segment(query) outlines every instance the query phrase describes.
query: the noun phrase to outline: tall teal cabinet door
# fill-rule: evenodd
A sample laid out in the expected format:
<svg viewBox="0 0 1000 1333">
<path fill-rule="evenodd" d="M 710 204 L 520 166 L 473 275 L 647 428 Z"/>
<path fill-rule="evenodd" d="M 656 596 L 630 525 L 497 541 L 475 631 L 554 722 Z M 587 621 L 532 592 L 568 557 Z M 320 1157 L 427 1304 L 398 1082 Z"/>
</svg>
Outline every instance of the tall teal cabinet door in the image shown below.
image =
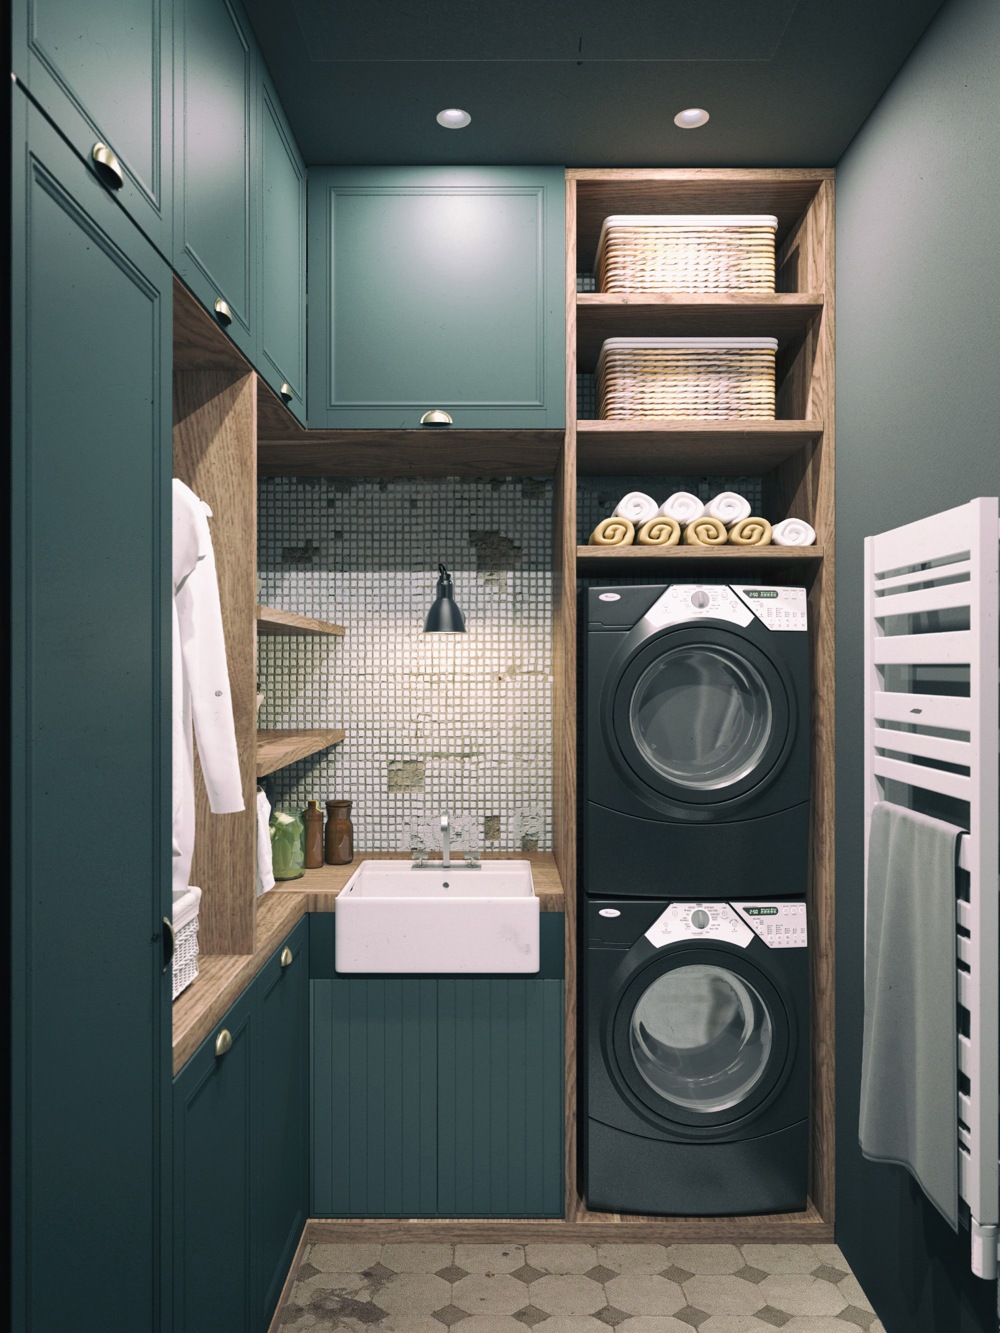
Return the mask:
<svg viewBox="0 0 1000 1333">
<path fill-rule="evenodd" d="M 174 269 L 252 363 L 256 360 L 259 277 L 258 210 L 254 197 L 258 141 L 258 53 L 250 25 L 238 0 L 175 0 L 174 190 L 175 194 Z"/>
<path fill-rule="evenodd" d="M 561 428 L 565 423 L 565 183 L 562 168 L 311 168 L 309 176 L 309 423 L 311 427 L 416 428 L 427 410 L 445 410 L 458 428 Z"/>
<path fill-rule="evenodd" d="M 11 865 L 13 1132 L 13 1327 L 28 1333 L 161 1327 L 160 1275 L 167 1270 L 170 1142 L 170 977 L 164 970 L 163 918 L 170 916 L 170 657 L 171 275 L 167 266 L 42 115 L 14 88 L 12 323 Z"/>
<path fill-rule="evenodd" d="M 259 352 L 256 362 L 257 369 L 300 421 L 305 421 L 306 406 L 306 170 L 270 79 L 264 76 L 261 83 L 261 143 L 259 189 L 261 214 L 261 292 Z"/>
<path fill-rule="evenodd" d="M 256 1156 L 253 1107 L 255 1051 L 254 994 L 250 989 L 229 1009 L 222 1022 L 186 1064 L 174 1082 L 175 1178 L 174 1333 L 246 1333 L 259 1327 L 255 1246 L 251 1245 L 255 1220 L 253 1166 Z"/>
<path fill-rule="evenodd" d="M 259 1237 L 259 1283 L 261 1307 L 256 1326 L 265 1329 L 274 1310 L 305 1222 L 308 1200 L 308 917 L 294 929 L 276 955 L 265 966 L 253 985 L 257 999 L 257 1088 L 255 1099 L 258 1120 L 256 1161 L 258 1181 L 257 1222 Z"/>
<path fill-rule="evenodd" d="M 164 256 L 171 255 L 172 210 L 172 0 L 13 0 L 12 63 L 16 75 Z M 103 144 L 102 164 L 95 163 L 94 150 Z"/>
</svg>

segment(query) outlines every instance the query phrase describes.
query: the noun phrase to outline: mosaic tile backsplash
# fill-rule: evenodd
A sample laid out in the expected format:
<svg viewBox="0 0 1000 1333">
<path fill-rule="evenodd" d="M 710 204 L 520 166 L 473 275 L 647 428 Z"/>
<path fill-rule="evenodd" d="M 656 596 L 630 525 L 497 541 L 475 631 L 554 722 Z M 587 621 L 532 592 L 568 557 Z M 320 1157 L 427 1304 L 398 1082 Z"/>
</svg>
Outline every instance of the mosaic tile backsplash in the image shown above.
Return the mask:
<svg viewBox="0 0 1000 1333">
<path fill-rule="evenodd" d="M 353 480 L 262 477 L 259 486 L 259 599 L 263 604 L 343 624 L 343 638 L 263 637 L 258 641 L 262 728 L 345 727 L 343 744 L 290 766 L 272 777 L 276 802 L 302 809 L 307 799 L 351 798 L 356 851 L 438 849 L 440 814 L 451 815 L 453 845 L 462 850 L 522 852 L 551 849 L 552 801 L 551 776 L 551 483 L 543 480 Z M 466 635 L 424 635 L 422 623 L 435 594 L 439 561 L 454 577 L 456 600 L 467 618 Z"/>
</svg>

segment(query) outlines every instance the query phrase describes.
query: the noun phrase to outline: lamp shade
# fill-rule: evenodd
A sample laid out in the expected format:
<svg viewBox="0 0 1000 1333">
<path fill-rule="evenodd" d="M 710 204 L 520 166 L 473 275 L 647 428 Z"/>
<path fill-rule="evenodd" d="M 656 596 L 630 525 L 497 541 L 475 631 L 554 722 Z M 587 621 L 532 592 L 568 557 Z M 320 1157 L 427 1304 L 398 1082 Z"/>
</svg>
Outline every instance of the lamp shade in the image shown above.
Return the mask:
<svg viewBox="0 0 1000 1333">
<path fill-rule="evenodd" d="M 426 617 L 424 631 L 430 633 L 466 633 L 465 619 L 453 596 L 453 580 L 442 563 L 439 567 L 439 575 L 436 592 L 436 597 Z"/>
</svg>

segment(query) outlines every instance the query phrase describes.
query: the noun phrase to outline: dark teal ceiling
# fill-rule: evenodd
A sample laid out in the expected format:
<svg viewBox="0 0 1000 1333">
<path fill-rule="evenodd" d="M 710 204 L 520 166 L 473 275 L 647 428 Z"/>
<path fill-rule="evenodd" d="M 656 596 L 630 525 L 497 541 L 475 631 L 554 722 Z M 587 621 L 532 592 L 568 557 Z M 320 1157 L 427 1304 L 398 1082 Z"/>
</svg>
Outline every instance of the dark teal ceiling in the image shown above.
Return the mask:
<svg viewBox="0 0 1000 1333">
<path fill-rule="evenodd" d="M 366 0 L 244 0 L 262 49 L 307 163 L 384 164 L 555 164 L 575 166 L 834 166 L 940 6 L 941 0 L 584 0 Z M 673 126 L 674 113 L 689 106 L 706 107 L 712 118 L 702 129 L 685 131 Z M 460 132 L 440 128 L 434 118 L 439 109 L 455 106 L 469 110 L 473 124 Z"/>
</svg>

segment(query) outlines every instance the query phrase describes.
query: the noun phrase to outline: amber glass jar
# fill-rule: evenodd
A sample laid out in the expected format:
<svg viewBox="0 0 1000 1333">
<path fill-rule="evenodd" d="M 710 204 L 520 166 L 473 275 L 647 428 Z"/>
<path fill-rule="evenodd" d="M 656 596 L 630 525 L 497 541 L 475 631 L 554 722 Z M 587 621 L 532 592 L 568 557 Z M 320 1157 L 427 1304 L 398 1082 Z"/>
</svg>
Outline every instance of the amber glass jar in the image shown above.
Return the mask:
<svg viewBox="0 0 1000 1333">
<path fill-rule="evenodd" d="M 327 821 L 325 839 L 325 848 L 326 864 L 343 865 L 353 861 L 353 826 L 350 816 L 352 802 L 348 800 L 328 800 L 326 804 L 327 810 Z"/>
<path fill-rule="evenodd" d="M 304 839 L 305 858 L 304 863 L 306 869 L 320 868 L 324 863 L 324 817 L 318 801 L 310 800 L 302 814 L 305 832 Z"/>
</svg>

